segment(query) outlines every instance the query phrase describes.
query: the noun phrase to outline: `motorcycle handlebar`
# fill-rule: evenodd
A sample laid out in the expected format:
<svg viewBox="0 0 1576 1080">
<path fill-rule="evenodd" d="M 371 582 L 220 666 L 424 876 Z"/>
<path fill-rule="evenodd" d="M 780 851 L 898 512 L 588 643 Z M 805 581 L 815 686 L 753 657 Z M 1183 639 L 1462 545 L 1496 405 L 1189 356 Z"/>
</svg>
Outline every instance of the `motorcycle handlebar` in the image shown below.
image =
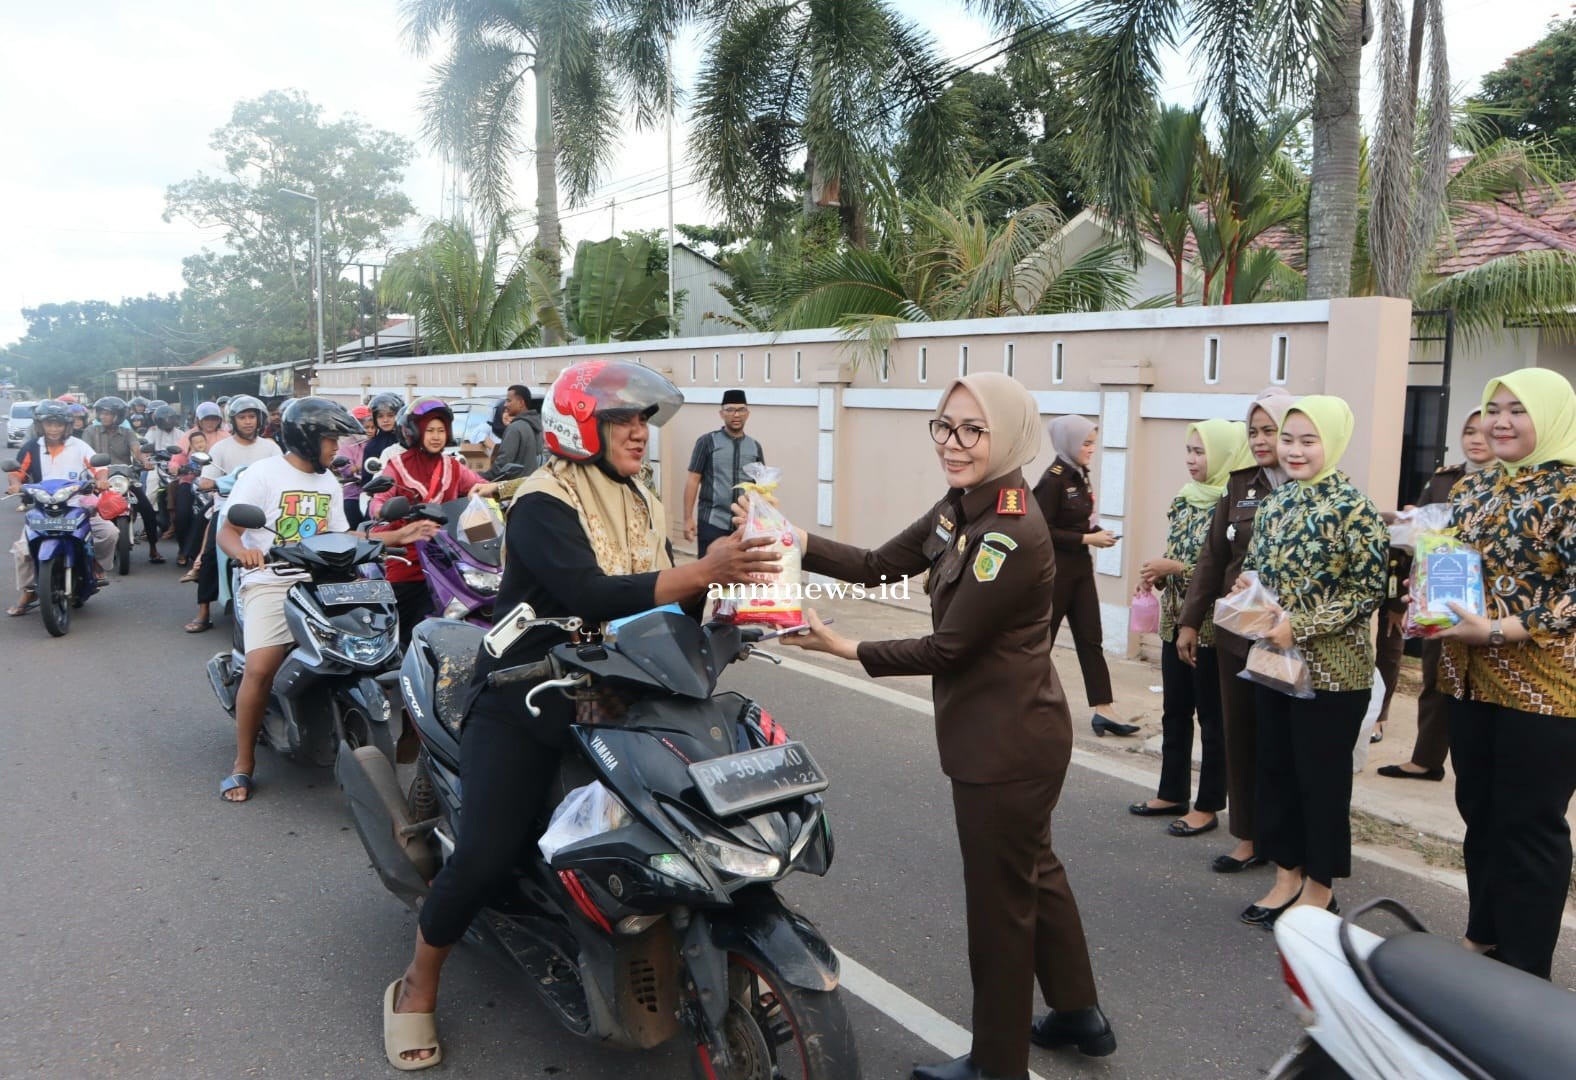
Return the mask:
<svg viewBox="0 0 1576 1080">
<path fill-rule="evenodd" d="M 550 661 L 545 659 L 536 663 L 521 665 L 492 672 L 487 677 L 487 685 L 494 688 L 538 680 L 552 674 L 552 666 Z"/>
</svg>

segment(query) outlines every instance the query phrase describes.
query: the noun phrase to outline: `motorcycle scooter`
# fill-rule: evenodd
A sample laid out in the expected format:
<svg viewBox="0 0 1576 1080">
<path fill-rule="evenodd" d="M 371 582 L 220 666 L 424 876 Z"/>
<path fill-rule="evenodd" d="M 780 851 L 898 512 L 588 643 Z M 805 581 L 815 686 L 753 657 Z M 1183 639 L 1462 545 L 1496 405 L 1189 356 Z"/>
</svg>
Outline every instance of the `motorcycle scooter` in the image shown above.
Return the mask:
<svg viewBox="0 0 1576 1080">
<path fill-rule="evenodd" d="M 93 510 L 84 506 L 72 506 L 69 501 L 94 483 L 90 476 L 78 480 L 62 479 L 23 484 L 19 494 L 26 513 L 24 537 L 33 560 L 40 615 L 50 636 L 59 638 L 69 632 L 72 610 L 79 608 L 97 591 L 90 520 Z M 111 458 L 100 454 L 89 459 L 93 469 L 108 467 Z M 0 472 L 17 472 L 21 464 L 13 458 L 0 463 Z"/>
<path fill-rule="evenodd" d="M 566 1029 L 583 1039 L 645 1050 L 680 1037 L 692 1048 L 695 1075 L 713 1080 L 852 1080 L 860 1075 L 856 1047 L 838 988 L 838 960 L 817 928 L 778 899 L 775 884 L 794 871 L 825 875 L 835 852 L 821 793 L 829 783 L 804 745 L 790 741 L 758 704 L 736 693 L 715 691 L 718 678 L 728 664 L 756 653 L 763 629 L 699 624 L 680 613 L 658 610 L 624 621 L 613 638 L 558 645 L 539 663 L 493 671 L 492 685 L 532 684 L 524 708 L 538 715 L 540 695 L 616 689 L 630 704 L 611 724 L 573 724 L 549 805 L 596 780 L 609 792 L 610 828 L 574 839 L 546 858 L 535 844 L 522 854 L 514 875 L 473 922 L 469 936 L 514 969 Z M 386 888 L 415 909 L 466 826 L 459 775 L 459 731 L 483 630 L 449 620 L 427 620 L 415 630 L 400 673 L 400 685 L 422 745 L 410 794 L 402 793 L 390 762 L 373 750 L 342 745 L 336 769 L 361 838 Z M 516 635 L 550 625 L 574 634 L 584 630 L 579 619 L 540 619 L 523 603 L 498 624 Z"/>
<path fill-rule="evenodd" d="M 310 576 L 289 588 L 283 610 L 295 644 L 274 678 L 261 732 L 262 741 L 284 756 L 320 766 L 332 765 L 341 741 L 355 747 L 372 747 L 392 761 L 400 723 L 376 677 L 397 665 L 398 621 L 394 592 L 386 580 L 361 577 L 360 568 L 382 557 L 383 544 L 352 533 L 325 533 L 269 549 L 266 565 Z M 234 609 L 231 650 L 215 654 L 206 665 L 211 684 L 223 708 L 233 717 L 245 665 L 243 611 L 238 603 Z M 265 528 L 266 517 L 260 508 L 233 503 L 224 510 L 230 522 L 243 529 Z M 400 500 L 390 500 L 392 510 L 405 512 Z"/>
<path fill-rule="evenodd" d="M 1307 1034 L 1270 1072 L 1269 1080 L 1542 1080 L 1576 1075 L 1576 994 L 1426 932 L 1421 922 L 1396 900 L 1378 899 L 1363 905 L 1344 918 L 1312 906 L 1293 906 L 1273 925 L 1284 979 Z M 1407 930 L 1386 938 L 1355 925 L 1361 916 L 1376 909 L 1391 913 Z"/>
</svg>

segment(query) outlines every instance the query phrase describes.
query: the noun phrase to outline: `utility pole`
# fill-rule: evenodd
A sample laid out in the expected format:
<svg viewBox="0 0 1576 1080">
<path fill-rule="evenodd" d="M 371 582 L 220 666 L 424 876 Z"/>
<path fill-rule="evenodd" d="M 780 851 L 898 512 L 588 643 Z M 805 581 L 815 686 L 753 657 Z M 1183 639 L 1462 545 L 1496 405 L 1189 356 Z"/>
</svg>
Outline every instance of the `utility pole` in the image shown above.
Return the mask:
<svg viewBox="0 0 1576 1080">
<path fill-rule="evenodd" d="M 280 188 L 280 193 L 312 201 L 314 209 L 314 278 L 316 298 L 317 348 L 317 365 L 321 367 L 324 360 L 324 322 L 323 311 L 324 305 L 322 275 L 322 247 L 320 201 L 318 197 L 290 189 Z"/>
<path fill-rule="evenodd" d="M 674 255 L 673 137 L 674 119 L 672 46 L 673 40 L 671 32 L 666 35 L 666 108 L 667 116 L 666 139 L 667 227 L 668 264 L 667 268 L 668 284 L 668 338 L 674 338 L 676 331 L 674 313 L 674 276 L 675 272 Z"/>
<path fill-rule="evenodd" d="M 610 235 L 617 237 L 616 220 L 616 197 L 610 197 L 609 203 L 610 217 Z"/>
</svg>

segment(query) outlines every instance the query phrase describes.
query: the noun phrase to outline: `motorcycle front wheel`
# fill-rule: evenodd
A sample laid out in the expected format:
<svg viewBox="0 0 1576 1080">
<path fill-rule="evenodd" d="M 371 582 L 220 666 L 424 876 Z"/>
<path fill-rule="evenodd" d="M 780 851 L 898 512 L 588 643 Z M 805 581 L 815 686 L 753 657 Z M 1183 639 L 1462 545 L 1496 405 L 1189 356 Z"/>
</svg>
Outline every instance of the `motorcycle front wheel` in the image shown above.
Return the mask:
<svg viewBox="0 0 1576 1080">
<path fill-rule="evenodd" d="M 117 521 L 118 535 L 116 550 L 116 563 L 118 576 L 128 576 L 131 566 L 131 552 L 132 548 L 131 521 L 130 517 L 122 517 Z"/>
<path fill-rule="evenodd" d="M 728 1064 L 723 1063 L 716 1047 L 697 1046 L 692 1060 L 696 1080 L 857 1080 L 860 1075 L 856 1044 L 839 990 L 811 991 L 788 984 L 760 955 L 741 952 L 729 954 L 730 1007 L 721 1024 L 720 1038 L 726 1045 Z"/>
<path fill-rule="evenodd" d="M 67 563 L 63 557 L 56 555 L 37 567 L 37 581 L 39 605 L 45 626 L 50 636 L 63 637 L 69 630 L 71 615 L 71 602 L 70 591 L 67 587 Z"/>
</svg>

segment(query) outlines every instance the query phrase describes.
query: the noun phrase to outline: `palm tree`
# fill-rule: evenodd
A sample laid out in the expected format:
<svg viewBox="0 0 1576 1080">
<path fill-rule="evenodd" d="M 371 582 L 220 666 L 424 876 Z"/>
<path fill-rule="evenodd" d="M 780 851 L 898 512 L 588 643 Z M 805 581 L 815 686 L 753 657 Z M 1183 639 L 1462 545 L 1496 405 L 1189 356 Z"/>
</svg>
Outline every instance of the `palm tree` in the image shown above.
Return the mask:
<svg viewBox="0 0 1576 1080">
<path fill-rule="evenodd" d="M 879 217 L 889 225 L 869 248 L 844 243 L 807 262 L 780 264 L 776 272 L 774 329 L 792 329 L 836 326 L 856 343 L 856 357 L 873 358 L 894 339 L 897 324 L 908 322 L 1102 310 L 1125 307 L 1130 299 L 1133 278 L 1122 249 L 1113 245 L 1098 248 L 1069 263 L 1063 260 L 1058 236 L 1065 219 L 1047 193 L 1003 222 L 991 223 L 990 200 L 1020 190 L 1038 190 L 1023 160 L 991 164 L 963 183 L 957 194 L 942 202 L 923 196 L 900 197 L 885 176 L 871 194 L 884 207 Z"/>
<path fill-rule="evenodd" d="M 554 280 L 560 261 L 559 185 L 561 180 L 572 206 L 587 197 L 613 157 L 626 100 L 639 126 L 651 126 L 665 114 L 667 38 L 697 5 L 683 0 L 403 0 L 406 37 L 419 56 L 441 39 L 448 46 L 423 97 L 424 134 L 463 165 L 489 221 L 503 221 L 513 210 L 510 171 L 522 148 L 527 90 L 534 90 L 532 133 L 537 184 L 535 252 Z"/>
<path fill-rule="evenodd" d="M 730 224 L 744 231 L 776 230 L 772 216 L 797 181 L 799 156 L 804 155 L 804 211 L 835 206 L 848 240 L 863 244 L 867 231 L 866 202 L 880 162 L 889 159 L 900 142 L 913 175 L 904 177 L 906 189 L 936 194 L 962 179 L 964 112 L 955 96 L 944 93 L 950 76 L 925 35 L 903 16 L 896 0 L 739 0 L 717 3 L 712 14 L 713 33 L 697 85 L 691 151 L 697 174 Z M 994 29 L 1018 43 L 1048 31 L 1042 0 L 962 0 L 962 7 L 982 13 Z"/>
<path fill-rule="evenodd" d="M 1150 235 L 1165 251 L 1173 264 L 1175 280 L 1175 306 L 1183 306 L 1185 294 L 1184 269 L 1192 211 L 1202 195 L 1199 174 L 1199 159 L 1205 149 L 1200 110 L 1173 106 L 1161 112 L 1156 120 L 1150 145 L 1143 187 L 1142 216 Z"/>
<path fill-rule="evenodd" d="M 420 246 L 395 258 L 379 281 L 380 299 L 392 309 L 408 311 L 417 321 L 418 333 L 438 351 L 455 354 L 523 348 L 538 344 L 543 326 L 552 327 L 562 338 L 564 327 L 551 298 L 557 283 L 543 276 L 541 262 L 527 256 L 517 256 L 500 281 L 504 232 L 494 223 L 482 244 L 466 221 L 446 221 L 429 224 Z"/>
<path fill-rule="evenodd" d="M 1200 168 L 1204 205 L 1190 210 L 1190 222 L 1198 247 L 1204 274 L 1203 301 L 1230 304 L 1235 300 L 1237 279 L 1257 239 L 1271 229 L 1291 223 L 1302 216 L 1306 204 L 1301 177 L 1281 148 L 1303 117 L 1288 111 L 1261 124 L 1248 117 L 1227 125 L 1221 134 L 1220 150 L 1203 149 Z M 1273 265 L 1258 256 L 1253 268 L 1253 275 L 1267 281 Z"/>
</svg>

